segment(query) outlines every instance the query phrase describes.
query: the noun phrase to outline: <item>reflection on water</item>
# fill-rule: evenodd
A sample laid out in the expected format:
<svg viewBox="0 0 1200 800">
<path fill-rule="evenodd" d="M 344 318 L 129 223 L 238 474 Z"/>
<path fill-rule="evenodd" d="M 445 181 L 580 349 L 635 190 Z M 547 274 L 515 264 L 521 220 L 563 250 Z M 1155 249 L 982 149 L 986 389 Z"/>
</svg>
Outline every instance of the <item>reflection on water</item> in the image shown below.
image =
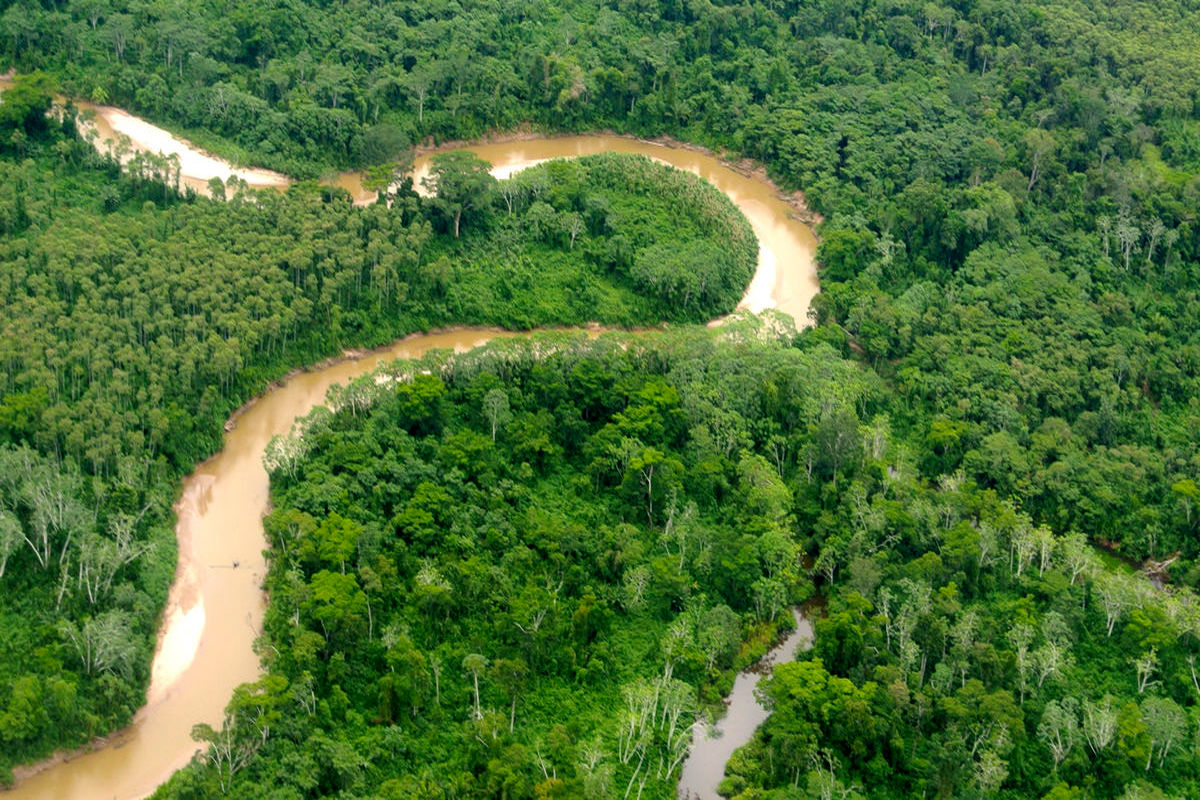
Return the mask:
<svg viewBox="0 0 1200 800">
<path fill-rule="evenodd" d="M 196 603 L 189 609 L 178 607 L 165 614 L 163 622 L 163 633 L 153 665 L 150 689 L 147 700 L 150 705 L 161 699 L 192 662 L 198 649 L 206 620 L 205 610 L 202 597 L 196 597 Z"/>
</svg>

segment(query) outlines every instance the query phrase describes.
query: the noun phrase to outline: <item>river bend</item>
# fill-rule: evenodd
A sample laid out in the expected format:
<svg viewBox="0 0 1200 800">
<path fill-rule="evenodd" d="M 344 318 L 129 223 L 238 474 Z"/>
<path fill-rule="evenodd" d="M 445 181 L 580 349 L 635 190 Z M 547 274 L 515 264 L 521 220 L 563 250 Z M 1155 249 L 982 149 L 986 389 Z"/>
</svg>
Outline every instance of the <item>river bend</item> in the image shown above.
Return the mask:
<svg viewBox="0 0 1200 800">
<path fill-rule="evenodd" d="M 497 331 L 466 329 L 415 335 L 368 354 L 293 376 L 248 405 L 239 415 L 220 452 L 202 464 L 184 482 L 177 512 L 178 565 L 159 636 L 146 705 L 137 713 L 131 725 L 98 748 L 68 759 L 54 759 L 17 771 L 18 784 L 4 800 L 96 800 L 101 797 L 128 800 L 145 797 L 189 761 L 199 748 L 189 735 L 195 723 L 220 724 L 224 707 L 237 684 L 256 679 L 261 670 L 251 645 L 261 627 L 266 600 L 261 587 L 265 575 L 263 518 L 268 506 L 268 477 L 262 463 L 265 447 L 273 436 L 288 433 L 294 420 L 325 400 L 326 391 L 395 358 L 416 358 L 432 348 L 470 349 L 498 336 L 517 335 Z M 493 165 L 498 178 L 545 160 L 614 151 L 642 154 L 701 176 L 727 194 L 749 220 L 760 243 L 758 268 L 739 308 L 755 312 L 775 307 L 803 323 L 817 287 L 814 236 L 777 189 L 763 178 L 739 172 L 713 156 L 693 150 L 611 135 L 584 135 L 521 140 L 468 147 Z M 183 182 L 206 193 L 209 178 L 236 176 L 256 186 L 286 186 L 286 177 L 266 171 L 238 169 L 119 109 L 77 104 L 94 112 L 98 147 L 118 133 L 128 137 L 133 148 L 178 155 Z M 354 173 L 336 179 L 359 203 L 371 199 Z M 418 181 L 428 170 L 428 155 L 418 158 L 414 170 Z"/>
</svg>

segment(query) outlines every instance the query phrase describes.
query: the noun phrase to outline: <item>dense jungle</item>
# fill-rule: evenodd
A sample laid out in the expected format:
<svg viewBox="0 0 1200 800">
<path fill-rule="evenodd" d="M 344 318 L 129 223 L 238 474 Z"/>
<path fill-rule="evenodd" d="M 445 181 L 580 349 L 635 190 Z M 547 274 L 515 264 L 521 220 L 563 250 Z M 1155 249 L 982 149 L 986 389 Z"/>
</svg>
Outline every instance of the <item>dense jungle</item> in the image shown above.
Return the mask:
<svg viewBox="0 0 1200 800">
<path fill-rule="evenodd" d="M 182 476 L 218 449 L 228 415 L 290 370 L 422 330 L 466 324 L 521 330 L 600 323 L 620 330 L 593 337 L 564 331 L 396 364 L 344 388 L 271 449 L 267 620 L 258 643 L 264 676 L 234 693 L 222 726 L 198 726 L 202 752 L 157 797 L 672 797 L 694 720 L 716 714 L 733 679 L 791 624 L 790 607 L 816 596 L 814 648 L 773 672 L 761 689 L 772 716 L 730 762 L 720 791 L 729 798 L 1182 798 L 1200 795 L 1200 538 L 1200 302 L 1197 292 L 1200 192 L 1200 11 L 1188 2 L 710 2 L 706 0 L 383 2 L 42 0 L 1 4 L 0 66 L 16 72 L 0 103 L 0 771 L 121 728 L 144 701 L 156 631 L 175 563 L 174 505 Z M 477 157 L 447 149 L 420 185 L 409 176 L 413 149 L 498 134 L 605 131 L 676 139 L 761 168 L 817 214 L 821 292 L 795 332 L 770 319 L 699 325 L 734 309 L 755 270 L 755 237 L 736 208 L 704 181 L 643 159 L 613 155 L 546 164 L 497 182 Z M 285 192 L 216 182 L 210 199 L 180 186 L 177 162 L 142 153 L 123 163 L 93 146 L 73 99 L 123 107 L 235 163 L 271 168 L 297 179 Z M 323 178 L 361 169 L 383 201 L 361 208 Z"/>
</svg>

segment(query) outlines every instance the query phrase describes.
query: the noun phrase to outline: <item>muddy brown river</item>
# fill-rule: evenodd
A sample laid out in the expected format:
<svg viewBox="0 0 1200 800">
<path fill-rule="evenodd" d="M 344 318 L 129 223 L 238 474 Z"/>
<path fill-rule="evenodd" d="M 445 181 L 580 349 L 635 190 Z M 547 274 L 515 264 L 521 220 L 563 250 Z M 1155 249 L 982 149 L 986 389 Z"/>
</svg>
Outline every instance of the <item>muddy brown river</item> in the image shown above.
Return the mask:
<svg viewBox="0 0 1200 800">
<path fill-rule="evenodd" d="M 132 800 L 145 797 L 191 759 L 199 748 L 189 735 L 196 723 L 220 724 L 225 706 L 237 684 L 256 679 L 261 670 L 251 645 L 260 629 L 265 605 L 262 519 L 268 504 L 268 477 L 261 461 L 270 438 L 289 431 L 295 418 L 322 402 L 330 386 L 350 380 L 393 358 L 417 357 L 432 348 L 470 349 L 498 336 L 516 334 L 484 330 L 459 330 L 411 336 L 379 351 L 318 370 L 297 374 L 259 398 L 240 414 L 221 451 L 186 478 L 177 508 L 178 567 L 165 612 L 146 703 L 129 727 L 88 752 L 17 770 L 17 785 L 4 800 Z M 760 243 L 758 269 L 739 308 L 756 312 L 775 307 L 804 323 L 811 299 L 818 289 L 814 259 L 817 242 L 809 228 L 794 217 L 794 210 L 768 181 L 740 173 L 715 157 L 698 152 L 619 136 L 587 135 L 524 140 L 468 147 L 494 165 L 498 177 L 549 159 L 613 151 L 643 154 L 704 177 L 729 196 L 749 220 Z M 270 171 L 240 169 L 197 150 L 172 135 L 118 109 L 79 103 L 79 107 L 94 111 L 98 146 L 122 133 L 134 148 L 179 155 L 183 182 L 205 193 L 209 178 L 235 175 L 257 186 L 285 186 L 288 179 Z M 370 199 L 355 174 L 337 178 L 360 203 Z M 428 155 L 415 162 L 417 180 L 428 171 Z M 730 715 L 742 706 L 735 696 Z"/>
</svg>

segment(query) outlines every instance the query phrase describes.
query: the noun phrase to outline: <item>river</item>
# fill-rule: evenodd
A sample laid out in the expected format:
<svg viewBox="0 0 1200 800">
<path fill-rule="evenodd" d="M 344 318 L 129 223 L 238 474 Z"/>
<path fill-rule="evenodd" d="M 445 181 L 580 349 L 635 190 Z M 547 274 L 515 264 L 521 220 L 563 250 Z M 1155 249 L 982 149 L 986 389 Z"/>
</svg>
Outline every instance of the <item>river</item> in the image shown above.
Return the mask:
<svg viewBox="0 0 1200 800">
<path fill-rule="evenodd" d="M 414 335 L 369 354 L 293 376 L 242 410 L 221 451 L 186 478 L 176 510 L 179 557 L 160 632 L 146 705 L 137 713 L 131 725 L 94 750 L 68 758 L 56 758 L 16 771 L 18 784 L 4 800 L 132 800 L 145 797 L 191 759 L 199 748 L 189 735 L 194 723 L 220 724 L 225 704 L 238 684 L 258 678 L 260 663 L 251 646 L 261 627 L 266 598 L 261 587 L 266 568 L 262 552 L 266 546 L 261 521 L 268 504 L 268 477 L 261 460 L 271 437 L 289 432 L 293 420 L 322 402 L 330 385 L 346 382 L 391 359 L 418 357 L 431 348 L 470 349 L 498 336 L 516 335 L 498 331 L 470 329 Z M 765 178 L 739 172 L 713 156 L 687 149 L 617 136 L 589 135 L 527 139 L 468 147 L 493 165 L 498 177 L 549 159 L 613 151 L 643 154 L 704 177 L 729 196 L 749 220 L 760 243 L 758 269 L 739 308 L 757 312 L 773 307 L 805 322 L 810 301 L 818 289 L 815 265 L 816 240 L 809 228 L 795 217 L 795 210 Z M 238 169 L 121 110 L 78 102 L 79 107 L 96 112 L 94 124 L 101 140 L 118 132 L 128 136 L 133 147 L 179 155 L 183 182 L 206 193 L 208 179 L 236 174 L 256 186 L 285 186 L 286 177 L 266 171 Z M 360 202 L 369 198 L 354 173 L 336 179 Z M 416 178 L 428 172 L 428 153 L 414 164 Z"/>
<path fill-rule="evenodd" d="M 732 690 L 725 700 L 726 712 L 711 727 L 702 721 L 694 724 L 691 751 L 683 764 L 678 789 L 679 800 L 721 800 L 716 790 L 724 776 L 725 766 L 735 750 L 749 742 L 760 725 L 767 719 L 769 712 L 756 698 L 754 690 L 774 665 L 794 660 L 798 649 L 806 649 L 811 646 L 813 635 L 812 624 L 800 608 L 792 610 L 797 627 L 784 640 L 753 665 L 737 675 Z"/>
</svg>

